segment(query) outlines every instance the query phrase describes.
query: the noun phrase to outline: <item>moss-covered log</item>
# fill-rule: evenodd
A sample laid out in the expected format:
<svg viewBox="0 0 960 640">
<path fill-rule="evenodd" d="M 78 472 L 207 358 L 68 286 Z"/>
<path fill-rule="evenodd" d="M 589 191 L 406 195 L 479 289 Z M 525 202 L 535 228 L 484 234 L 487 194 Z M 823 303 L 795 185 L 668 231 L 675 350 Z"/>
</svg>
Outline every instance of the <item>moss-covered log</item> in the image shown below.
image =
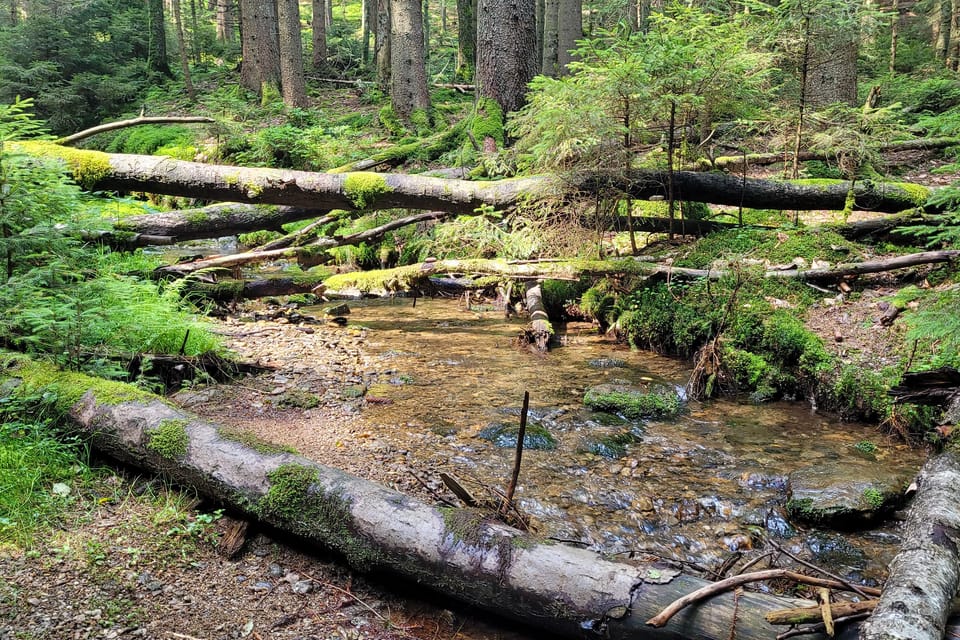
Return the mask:
<svg viewBox="0 0 960 640">
<path fill-rule="evenodd" d="M 546 175 L 485 182 L 475 182 L 415 175 L 350 172 L 338 174 L 201 164 L 163 157 L 83 151 L 39 142 L 19 142 L 17 147 L 24 152 L 62 158 L 74 172 L 78 183 L 89 189 L 155 193 L 226 202 L 285 205 L 316 209 L 372 210 L 398 208 L 469 212 L 481 207 L 504 209 L 543 199 L 562 199 L 578 193 L 606 193 L 640 199 L 667 196 L 667 173 L 653 170 L 597 171 L 566 175 Z M 860 180 L 853 185 L 853 202 L 847 201 L 852 184 L 846 181 L 782 182 L 746 179 L 722 173 L 676 172 L 673 176 L 673 194 L 676 199 L 745 207 L 799 210 L 819 209 L 842 210 L 849 208 L 893 213 L 925 204 L 929 190 L 917 185 Z"/>
<path fill-rule="evenodd" d="M 284 224 L 322 216 L 329 211 L 298 207 L 228 203 L 221 203 L 200 208 L 169 211 L 127 217 L 115 223 L 115 231 L 154 236 L 173 237 L 178 242 L 227 236 L 262 230 L 281 231 Z"/>
<path fill-rule="evenodd" d="M 245 299 L 254 299 L 272 296 L 284 296 L 309 293 L 315 289 L 320 283 L 321 279 L 301 276 L 296 278 L 286 277 L 275 277 L 252 280 L 225 279 L 214 282 L 208 282 L 197 279 L 189 280 L 179 291 L 183 297 L 208 299 L 220 303 L 229 303 Z"/>
<path fill-rule="evenodd" d="M 862 628 L 860 640 L 940 640 L 944 636 L 951 603 L 960 585 L 960 460 L 955 453 L 949 452 L 931 458 L 923 468 L 917 482 L 918 489 L 904 527 L 900 551 L 890 565 L 890 574 L 874 612 Z"/>
<path fill-rule="evenodd" d="M 235 434 L 192 416 L 151 395 L 127 385 L 105 382 L 6 355 L 0 362 L 0 387 L 8 391 L 18 383 L 22 392 L 52 391 L 74 431 L 86 438 L 98 451 L 147 471 L 160 473 L 229 507 L 257 517 L 322 548 L 335 550 L 357 569 L 389 571 L 442 594 L 526 624 L 546 634 L 569 638 L 720 639 L 735 635 L 739 640 L 766 639 L 776 634 L 763 617 L 769 611 L 812 603 L 749 592 L 725 593 L 680 612 L 661 628 L 648 627 L 646 621 L 680 596 L 705 585 L 703 581 L 658 564 L 614 562 L 587 550 L 542 541 L 489 519 L 474 510 L 435 508 L 392 490 L 268 445 L 255 446 L 237 441 Z M 847 630 L 837 636 L 851 640 L 854 632 Z"/>
</svg>

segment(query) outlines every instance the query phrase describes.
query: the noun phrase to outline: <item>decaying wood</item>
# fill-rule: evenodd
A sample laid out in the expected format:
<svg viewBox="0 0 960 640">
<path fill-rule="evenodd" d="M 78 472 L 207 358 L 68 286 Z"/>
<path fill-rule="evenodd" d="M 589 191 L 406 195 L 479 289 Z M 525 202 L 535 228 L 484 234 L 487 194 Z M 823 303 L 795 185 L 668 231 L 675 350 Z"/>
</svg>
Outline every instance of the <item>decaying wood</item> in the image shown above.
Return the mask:
<svg viewBox="0 0 960 640">
<path fill-rule="evenodd" d="M 670 181 L 666 172 L 653 170 L 596 171 L 562 175 L 545 175 L 484 182 L 477 182 L 402 174 L 342 173 L 338 174 L 204 164 L 154 156 L 115 154 L 71 150 L 65 159 L 78 163 L 77 154 L 97 154 L 88 159 L 93 166 L 104 166 L 103 173 L 79 176 L 90 189 L 183 196 L 215 201 L 289 205 L 315 209 L 371 210 L 398 208 L 468 212 L 486 206 L 501 210 L 545 199 L 563 199 L 577 193 L 646 199 L 666 196 L 668 182 L 672 182 L 676 197 L 683 200 L 753 208 L 803 210 L 818 209 L 845 210 L 849 190 L 853 189 L 853 209 L 894 213 L 919 206 L 918 193 L 893 183 L 837 181 L 826 186 L 741 178 L 722 173 L 674 172 Z M 56 156 L 56 147 L 45 144 L 44 153 Z"/>
<path fill-rule="evenodd" d="M 282 225 L 324 215 L 329 211 L 297 207 L 271 206 L 234 203 L 222 203 L 195 209 L 178 210 L 131 216 L 117 222 L 114 226 L 116 231 L 150 235 L 174 237 L 177 242 L 221 237 L 262 230 L 282 231 Z"/>
<path fill-rule="evenodd" d="M 135 126 L 150 124 L 216 123 L 213 118 L 196 116 L 172 116 L 152 117 L 140 116 L 136 118 L 109 123 L 93 127 L 56 140 L 59 145 L 68 146 L 97 134 Z"/>
<path fill-rule="evenodd" d="M 241 550 L 246 542 L 246 534 L 250 524 L 248 520 L 244 519 L 236 519 L 225 515 L 223 519 L 226 523 L 226 528 L 217 545 L 217 549 L 220 554 L 229 559 L 234 558 Z"/>
<path fill-rule="evenodd" d="M 173 236 L 140 234 L 142 233 L 118 232 L 102 230 L 104 231 L 81 231 L 80 238 L 84 241 L 108 246 L 115 249 L 122 250 L 151 246 L 167 246 L 175 244 L 176 240 Z"/>
<path fill-rule="evenodd" d="M 820 622 L 822 618 L 821 605 L 817 606 L 794 608 L 771 612 L 765 615 L 765 619 L 770 623 L 776 625 L 784 625 L 803 624 Z M 872 612 L 879 600 L 875 598 L 856 602 L 850 601 L 830 603 L 833 618 L 841 618 L 867 612 Z"/>
<path fill-rule="evenodd" d="M 74 373 L 59 374 L 47 365 L 9 358 L 0 374 L 7 390 L 19 380 L 31 390 L 38 384 L 51 385 L 68 412 L 73 431 L 89 440 L 97 451 L 147 471 L 163 473 L 176 483 L 193 488 L 229 508 L 247 514 L 300 537 L 305 543 L 338 552 L 357 570 L 391 572 L 437 592 L 499 615 L 523 622 L 555 637 L 576 638 L 597 634 L 614 640 L 644 638 L 655 640 L 717 639 L 730 637 L 735 597 L 728 592 L 680 612 L 662 628 L 647 627 L 644 622 L 678 597 L 705 586 L 703 581 L 658 564 L 614 562 L 584 549 L 539 541 L 534 537 L 494 521 L 475 517 L 474 511 L 432 507 L 400 493 L 291 453 L 259 451 L 230 438 L 227 431 L 175 408 L 160 399 L 126 385 L 93 380 Z M 746 592 L 739 595 L 735 629 L 738 640 L 765 640 L 773 635 L 763 616 L 769 611 L 812 603 Z M 159 447 L 154 436 L 160 429 L 183 434 L 183 447 L 172 450 Z M 852 633 L 841 629 L 837 637 L 852 640 Z"/>
<path fill-rule="evenodd" d="M 900 402 L 946 407 L 951 403 L 954 397 L 960 394 L 960 371 L 954 368 L 944 367 L 933 370 L 905 373 L 901 379 L 900 384 L 891 388 L 888 393 L 895 401 Z"/>
<path fill-rule="evenodd" d="M 319 238 L 303 246 L 264 250 L 259 250 L 223 256 L 215 256 L 189 262 L 184 262 L 162 267 L 159 272 L 171 275 L 182 276 L 204 269 L 232 267 L 248 264 L 284 259 L 297 259 L 305 255 L 315 255 L 326 249 L 342 246 L 353 245 L 377 239 L 392 230 L 420 222 L 442 220 L 451 216 L 450 212 L 423 212 L 388 222 L 377 227 L 349 235 Z"/>
<path fill-rule="evenodd" d="M 786 157 L 782 151 L 777 153 L 754 153 L 732 156 L 722 156 L 711 159 L 703 158 L 692 166 L 696 169 L 732 169 L 741 168 L 745 164 L 749 166 L 765 166 L 793 160 L 793 153 Z M 879 146 L 878 151 L 892 153 L 913 150 L 933 150 L 942 149 L 953 146 L 960 146 L 960 138 L 947 137 L 943 138 L 927 138 L 892 142 Z M 822 161 L 830 161 L 836 159 L 833 155 L 801 150 L 797 158 L 801 162 L 817 160 Z"/>
<path fill-rule="evenodd" d="M 941 640 L 944 634 L 952 600 L 957 593 L 960 581 L 960 460 L 955 453 L 947 452 L 935 456 L 927 461 L 916 481 L 918 488 L 901 535 L 902 539 L 900 550 L 891 563 L 888 577 L 876 609 L 861 629 L 860 640 Z"/>
<path fill-rule="evenodd" d="M 231 278 L 217 279 L 208 282 L 200 279 L 192 279 L 186 282 L 180 289 L 181 296 L 188 298 L 201 298 L 224 304 L 244 300 L 275 296 L 283 296 L 308 293 L 312 292 L 321 282 L 320 277 L 313 280 L 301 277 L 296 278 L 284 277 L 271 277 L 252 280 L 239 280 Z"/>
<path fill-rule="evenodd" d="M 653 627 L 662 627 L 681 611 L 693 604 L 729 591 L 737 587 L 754 582 L 778 579 L 786 579 L 803 584 L 836 589 L 847 589 L 846 585 L 835 580 L 810 576 L 786 569 L 778 568 L 736 575 L 716 582 L 710 583 L 698 590 L 688 593 L 675 601 L 655 616 L 647 620 L 647 624 Z"/>
<path fill-rule="evenodd" d="M 549 347 L 549 342 L 553 332 L 551 324 L 543 302 L 541 282 L 536 281 L 528 281 L 526 285 L 525 298 L 525 303 L 530 319 L 529 327 L 525 330 L 527 341 L 541 353 L 545 353 Z"/>
</svg>

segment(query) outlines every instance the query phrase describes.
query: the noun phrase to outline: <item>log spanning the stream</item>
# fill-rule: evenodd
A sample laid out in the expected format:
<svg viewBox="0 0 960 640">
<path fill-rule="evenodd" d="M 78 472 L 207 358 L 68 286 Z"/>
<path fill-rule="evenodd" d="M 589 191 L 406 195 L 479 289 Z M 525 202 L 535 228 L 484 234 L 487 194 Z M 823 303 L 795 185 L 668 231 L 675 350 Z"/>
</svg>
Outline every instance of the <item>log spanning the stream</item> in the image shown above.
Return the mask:
<svg viewBox="0 0 960 640">
<path fill-rule="evenodd" d="M 226 202 L 285 205 L 316 209 L 377 210 L 392 208 L 422 209 L 466 213 L 485 207 L 504 210 L 540 200 L 565 200 L 581 193 L 640 199 L 666 196 L 669 183 L 678 199 L 752 208 L 845 210 L 850 203 L 854 209 L 893 213 L 924 205 L 930 193 L 926 188 L 915 185 L 867 181 L 839 181 L 823 184 L 746 179 L 722 173 L 675 172 L 669 180 L 666 172 L 654 170 L 597 171 L 560 175 L 542 175 L 487 182 L 475 182 L 418 175 L 351 172 L 337 174 L 204 164 L 163 157 L 86 151 L 37 142 L 18 142 L 17 146 L 23 152 L 62 158 L 71 167 L 78 182 L 87 189 L 144 192 Z"/>
<path fill-rule="evenodd" d="M 567 638 L 596 637 L 664 640 L 713 639 L 766 640 L 775 634 L 763 616 L 770 611 L 812 603 L 756 593 L 725 593 L 681 611 L 662 627 L 650 627 L 645 622 L 681 596 L 704 586 L 706 582 L 658 564 L 614 562 L 587 550 L 545 542 L 501 524 L 474 509 L 439 509 L 387 488 L 287 452 L 265 453 L 230 438 L 228 431 L 194 417 L 135 387 L 55 370 L 50 366 L 7 354 L 0 378 L 6 390 L 18 384 L 22 392 L 33 393 L 42 388 L 54 392 L 74 432 L 86 438 L 98 451 L 149 472 L 161 473 L 231 508 L 263 520 L 320 548 L 339 552 L 350 565 L 362 571 L 385 570 L 464 603 L 528 624 L 546 634 Z M 837 637 L 853 640 L 855 629 L 842 630 Z"/>
</svg>

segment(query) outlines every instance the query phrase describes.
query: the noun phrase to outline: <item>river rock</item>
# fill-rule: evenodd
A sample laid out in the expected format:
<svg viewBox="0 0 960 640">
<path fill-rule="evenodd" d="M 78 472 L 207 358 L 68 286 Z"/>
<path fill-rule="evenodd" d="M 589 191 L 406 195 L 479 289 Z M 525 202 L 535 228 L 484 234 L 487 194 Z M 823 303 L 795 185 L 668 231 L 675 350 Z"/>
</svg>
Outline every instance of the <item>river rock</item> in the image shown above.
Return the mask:
<svg viewBox="0 0 960 640">
<path fill-rule="evenodd" d="M 348 305 L 343 303 L 337 305 L 325 308 L 323 312 L 325 316 L 340 317 L 348 315 L 352 312 L 351 311 Z"/>
<path fill-rule="evenodd" d="M 892 468 L 888 465 L 859 460 L 846 459 L 796 470 L 789 475 L 787 511 L 791 518 L 840 530 L 854 530 L 870 526 L 883 518 L 901 503 L 904 491 L 915 474 L 915 470 Z"/>
<path fill-rule="evenodd" d="M 519 425 L 514 424 L 492 423 L 483 429 L 477 434 L 480 438 L 491 441 L 495 446 L 505 448 L 516 448 L 519 432 Z M 524 449 L 543 450 L 552 450 L 556 448 L 557 444 L 556 438 L 544 427 L 535 423 L 527 425 L 524 433 L 523 444 Z"/>
<path fill-rule="evenodd" d="M 642 386 L 609 383 L 597 385 L 588 389 L 584 397 L 584 404 L 597 411 L 615 413 L 631 419 L 672 417 L 679 413 L 682 407 L 683 399 L 677 388 L 666 384 L 654 383 Z"/>
</svg>

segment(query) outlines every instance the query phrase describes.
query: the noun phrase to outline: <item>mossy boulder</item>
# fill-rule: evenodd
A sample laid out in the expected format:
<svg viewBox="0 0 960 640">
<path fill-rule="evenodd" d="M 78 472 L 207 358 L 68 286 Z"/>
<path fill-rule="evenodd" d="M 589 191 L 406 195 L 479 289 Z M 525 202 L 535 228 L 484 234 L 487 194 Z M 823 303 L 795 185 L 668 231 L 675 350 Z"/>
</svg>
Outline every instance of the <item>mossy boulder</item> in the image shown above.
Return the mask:
<svg viewBox="0 0 960 640">
<path fill-rule="evenodd" d="M 585 448 L 587 452 L 609 459 L 615 459 L 620 458 L 626 455 L 628 446 L 641 441 L 643 432 L 636 428 L 632 428 L 627 430 L 589 439 Z"/>
<path fill-rule="evenodd" d="M 901 504 L 905 489 L 914 475 L 911 471 L 865 460 L 847 459 L 798 469 L 790 474 L 787 487 L 788 499 L 786 506 L 789 516 L 796 520 L 840 530 L 856 530 L 870 526 L 881 520 Z"/>
<path fill-rule="evenodd" d="M 617 384 L 601 384 L 587 390 L 584 397 L 584 404 L 593 410 L 617 414 L 629 419 L 669 418 L 679 414 L 683 406 L 683 400 L 677 388 L 664 384 L 653 383 L 642 387 Z"/>
<path fill-rule="evenodd" d="M 478 437 L 491 441 L 496 447 L 515 448 L 519 435 L 519 424 L 493 423 L 478 432 Z M 523 449 L 544 450 L 554 450 L 557 445 L 557 440 L 546 427 L 538 424 L 527 424 L 523 440 Z"/>
</svg>

